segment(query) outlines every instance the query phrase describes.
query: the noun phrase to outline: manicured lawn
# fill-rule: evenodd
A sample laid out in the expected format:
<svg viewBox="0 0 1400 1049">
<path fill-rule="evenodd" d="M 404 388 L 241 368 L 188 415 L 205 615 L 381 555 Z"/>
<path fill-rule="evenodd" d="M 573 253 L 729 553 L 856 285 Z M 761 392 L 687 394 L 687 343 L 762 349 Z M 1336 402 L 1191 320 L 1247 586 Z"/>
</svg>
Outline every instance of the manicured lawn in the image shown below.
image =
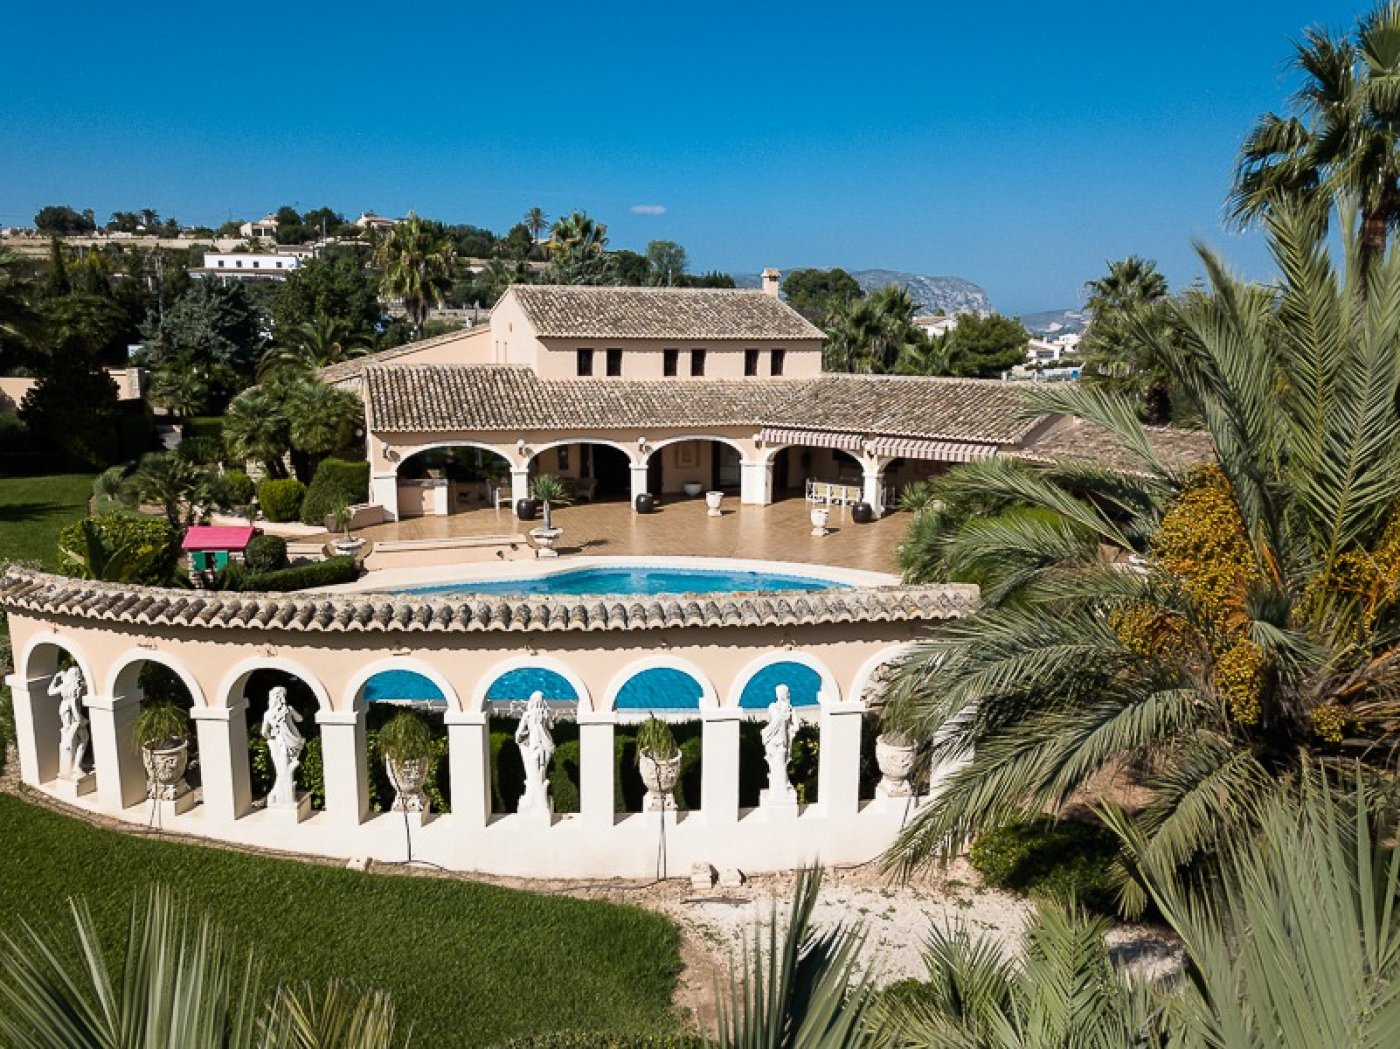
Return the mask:
<svg viewBox="0 0 1400 1049">
<path fill-rule="evenodd" d="M 35 561 L 50 569 L 56 567 L 56 546 L 58 533 L 64 526 L 85 515 L 94 480 L 90 474 L 0 478 L 0 560 Z"/>
<path fill-rule="evenodd" d="M 273 979 L 320 982 L 335 976 L 391 991 L 403 1022 L 412 1022 L 414 1046 L 488 1046 L 519 1035 L 560 1029 L 665 1032 L 675 1027 L 668 1007 L 679 968 L 677 930 L 665 919 L 637 908 L 506 890 L 467 882 L 370 874 L 126 836 L 92 827 L 0 794 L 0 927 L 10 929 L 19 917 L 49 922 L 62 914 L 66 897 L 82 896 L 90 905 L 106 945 L 123 943 L 132 899 L 152 882 L 164 883 L 214 916 L 241 943 L 257 947 Z"/>
</svg>

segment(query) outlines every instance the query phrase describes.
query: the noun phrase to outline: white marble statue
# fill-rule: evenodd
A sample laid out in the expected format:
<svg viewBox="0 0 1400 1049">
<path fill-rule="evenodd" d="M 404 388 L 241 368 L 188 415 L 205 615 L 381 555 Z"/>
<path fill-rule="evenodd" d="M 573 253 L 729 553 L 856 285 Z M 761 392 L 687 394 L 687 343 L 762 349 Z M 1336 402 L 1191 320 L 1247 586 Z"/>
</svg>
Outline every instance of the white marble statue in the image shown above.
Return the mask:
<svg viewBox="0 0 1400 1049">
<path fill-rule="evenodd" d="M 790 699 L 790 691 L 787 685 L 779 684 L 775 691 L 775 701 L 767 707 L 767 722 L 761 735 L 768 767 L 768 797 L 774 800 L 795 798 L 796 792 L 790 781 L 788 767 L 793 738 L 798 726 L 797 716 Z"/>
<path fill-rule="evenodd" d="M 81 700 L 84 685 L 81 672 L 77 666 L 71 666 L 53 676 L 48 687 L 48 695 L 60 697 L 58 712 L 60 721 L 59 776 L 68 779 L 79 779 L 83 774 L 83 766 L 90 737 L 88 722 L 82 711 Z"/>
<path fill-rule="evenodd" d="M 514 737 L 520 749 L 525 775 L 525 789 L 516 808 L 518 812 L 550 812 L 548 789 L 548 771 L 555 747 L 550 728 L 551 715 L 542 692 L 536 690 L 530 696 Z"/>
<path fill-rule="evenodd" d="M 268 742 L 270 754 L 275 770 L 275 782 L 268 796 L 268 805 L 295 805 L 297 801 L 295 775 L 305 741 L 297 727 L 302 718 L 288 703 L 286 688 L 279 686 L 270 690 L 268 705 L 261 724 L 261 736 Z"/>
</svg>

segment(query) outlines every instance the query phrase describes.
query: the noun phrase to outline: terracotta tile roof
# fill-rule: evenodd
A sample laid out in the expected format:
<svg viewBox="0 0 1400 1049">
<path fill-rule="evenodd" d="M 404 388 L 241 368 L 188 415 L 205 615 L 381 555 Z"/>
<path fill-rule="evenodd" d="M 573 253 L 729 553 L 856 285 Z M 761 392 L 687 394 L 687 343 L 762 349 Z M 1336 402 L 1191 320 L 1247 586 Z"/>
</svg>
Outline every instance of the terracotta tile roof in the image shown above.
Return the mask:
<svg viewBox="0 0 1400 1049">
<path fill-rule="evenodd" d="M 656 381 L 632 380 L 542 380 L 526 367 L 500 366 L 411 365 L 368 368 L 365 373 L 369 429 L 380 433 L 450 430 L 517 430 L 566 428 L 740 426 L 818 429 L 865 435 L 913 436 L 937 440 L 964 440 L 1000 445 L 1015 444 L 1033 429 L 1036 421 L 1020 418 L 1019 392 L 1015 385 L 992 381 L 876 376 L 832 375 L 810 380 L 772 379 Z"/>
<path fill-rule="evenodd" d="M 477 329 L 463 328 L 430 338 L 408 343 L 399 346 L 354 358 L 320 369 L 317 374 L 323 383 L 334 384 L 359 376 L 366 368 L 391 361 L 437 345 L 455 341 Z"/>
<path fill-rule="evenodd" d="M 1011 453 L 1028 461 L 1044 463 L 1069 459 L 1086 459 L 1113 468 L 1132 472 L 1143 469 L 1140 460 L 1124 448 L 1109 431 L 1078 418 L 1061 416 L 1037 434 L 1026 446 Z M 1187 468 L 1212 462 L 1216 457 L 1209 432 L 1186 430 L 1168 427 L 1148 427 L 1147 433 L 1155 451 L 1169 467 Z"/>
<path fill-rule="evenodd" d="M 755 290 L 644 288 L 544 285 L 515 285 L 506 293 L 515 297 L 540 338 L 634 338 L 691 341 L 748 340 L 823 340 L 824 333 L 779 299 Z"/>
<path fill-rule="evenodd" d="M 13 612 L 64 616 L 112 623 L 208 629 L 251 630 L 281 629 L 326 633 L 613 631 L 683 627 L 742 628 L 857 622 L 930 622 L 966 616 L 978 609 L 978 588 L 964 584 L 840 589 L 762 595 L 752 593 L 643 596 L 422 597 L 388 594 L 269 594 L 209 592 L 153 588 L 79 580 L 11 567 L 0 578 L 0 607 Z"/>
</svg>

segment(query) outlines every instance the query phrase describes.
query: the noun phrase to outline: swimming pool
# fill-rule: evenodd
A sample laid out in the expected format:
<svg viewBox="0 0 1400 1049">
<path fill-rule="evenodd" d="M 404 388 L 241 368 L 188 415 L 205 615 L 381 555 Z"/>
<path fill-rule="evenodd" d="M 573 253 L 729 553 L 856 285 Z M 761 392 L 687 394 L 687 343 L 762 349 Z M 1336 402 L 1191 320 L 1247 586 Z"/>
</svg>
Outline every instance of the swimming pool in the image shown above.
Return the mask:
<svg viewBox="0 0 1400 1049">
<path fill-rule="evenodd" d="M 832 580 L 754 570 L 726 569 L 686 569 L 661 566 L 637 566 L 572 569 L 529 578 L 466 581 L 440 585 L 407 587 L 397 592 L 427 596 L 456 595 L 633 595 L 810 591 L 826 589 L 849 589 L 849 584 Z"/>
</svg>

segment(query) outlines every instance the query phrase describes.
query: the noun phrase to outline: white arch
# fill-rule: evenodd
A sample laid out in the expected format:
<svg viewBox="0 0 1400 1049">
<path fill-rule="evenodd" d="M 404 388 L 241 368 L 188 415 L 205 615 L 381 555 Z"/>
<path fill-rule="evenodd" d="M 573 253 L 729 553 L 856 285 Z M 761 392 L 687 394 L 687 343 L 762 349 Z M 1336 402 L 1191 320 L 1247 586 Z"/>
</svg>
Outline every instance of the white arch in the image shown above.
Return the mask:
<svg viewBox="0 0 1400 1049">
<path fill-rule="evenodd" d="M 741 456 L 741 462 L 750 463 L 749 452 L 739 443 L 740 439 L 726 436 L 699 434 L 670 437 L 655 441 L 648 442 L 649 451 L 645 461 L 649 461 L 652 455 L 670 445 L 690 441 L 709 441 L 725 444 L 734 449 Z M 762 460 L 760 451 L 760 462 Z"/>
<path fill-rule="evenodd" d="M 141 662 L 150 662 L 164 666 L 178 677 L 188 690 L 194 706 L 199 707 L 207 707 L 207 702 L 197 679 L 179 662 L 159 651 L 140 649 L 130 649 L 116 660 L 110 673 L 106 694 L 114 698 L 118 698 L 117 690 L 122 674 L 135 665 Z"/>
<path fill-rule="evenodd" d="M 87 691 L 94 694 L 97 683 L 87 659 L 76 646 L 67 639 L 53 632 L 43 632 L 31 638 L 24 649 L 22 660 L 18 664 L 26 678 L 36 676 L 31 666 L 38 648 L 43 645 L 49 645 L 61 649 L 73 659 L 82 674 Z"/>
<path fill-rule="evenodd" d="M 578 698 L 578 711 L 589 712 L 595 709 L 590 692 L 580 676 L 565 664 L 550 657 L 534 655 L 514 657 L 492 665 L 479 679 L 473 691 L 468 709 L 473 712 L 485 709 L 486 695 L 493 683 L 505 674 L 518 669 L 546 670 L 555 672 L 573 688 Z"/>
<path fill-rule="evenodd" d="M 294 675 L 311 689 L 317 701 L 320 712 L 327 712 L 333 709 L 329 693 L 319 679 L 302 665 L 282 657 L 251 657 L 239 663 L 224 677 L 217 694 L 221 707 L 229 707 L 234 689 L 243 686 L 248 675 L 260 669 L 278 670 Z"/>
<path fill-rule="evenodd" d="M 818 705 L 822 707 L 841 702 L 841 692 L 835 677 L 823 662 L 805 653 L 779 650 L 767 653 L 754 659 L 740 672 L 731 688 L 728 706 L 740 708 L 744 690 L 752 679 L 767 666 L 789 662 L 808 667 L 818 674 L 821 684 L 818 694 Z"/>
<path fill-rule="evenodd" d="M 875 674 L 886 664 L 912 654 L 921 647 L 918 642 L 904 642 L 878 652 L 869 658 L 855 673 L 849 693 L 852 701 L 864 701 L 864 694 Z"/>
<path fill-rule="evenodd" d="M 469 447 L 492 453 L 504 459 L 510 467 L 514 468 L 520 465 L 516 458 L 510 455 L 508 450 L 503 446 L 494 446 L 481 441 L 464 440 L 444 440 L 404 449 L 394 449 L 401 457 L 394 463 L 395 475 L 407 460 L 420 453 L 448 448 Z"/>
<path fill-rule="evenodd" d="M 557 447 L 579 444 L 590 444 L 607 446 L 620 451 L 627 457 L 630 464 L 638 465 L 636 445 L 630 446 L 621 442 L 604 438 L 584 437 L 569 437 L 540 444 L 530 443 L 529 448 L 531 455 L 524 461 L 527 466 L 537 458 L 541 453 Z"/>
<path fill-rule="evenodd" d="M 694 679 L 701 688 L 699 709 L 713 709 L 719 706 L 718 694 L 711 680 L 699 666 L 691 661 L 668 655 L 656 655 L 637 660 L 628 664 L 613 677 L 606 690 L 604 703 L 601 709 L 605 711 L 615 711 L 618 695 L 627 682 L 639 674 L 651 669 L 675 669 Z"/>
<path fill-rule="evenodd" d="M 356 673 L 343 693 L 342 710 L 349 711 L 364 709 L 367 705 L 362 695 L 365 685 L 374 677 L 381 673 L 398 670 L 414 673 L 430 681 L 440 692 L 448 704 L 449 710 L 462 710 L 461 703 L 457 691 L 439 671 L 427 663 L 412 657 L 388 657 L 363 668 Z"/>
</svg>

